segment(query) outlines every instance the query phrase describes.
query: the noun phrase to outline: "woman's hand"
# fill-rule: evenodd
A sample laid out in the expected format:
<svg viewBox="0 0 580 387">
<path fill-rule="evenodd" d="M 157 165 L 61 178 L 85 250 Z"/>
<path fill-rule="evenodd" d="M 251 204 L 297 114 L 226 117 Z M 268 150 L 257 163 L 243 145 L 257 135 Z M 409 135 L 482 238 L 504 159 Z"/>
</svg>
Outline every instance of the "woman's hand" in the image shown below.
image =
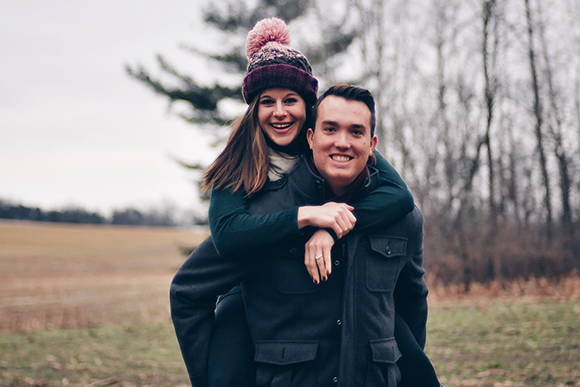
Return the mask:
<svg viewBox="0 0 580 387">
<path fill-rule="evenodd" d="M 321 280 L 327 280 L 329 275 L 331 274 L 331 250 L 334 243 L 333 237 L 325 230 L 317 230 L 305 244 L 305 265 L 308 272 L 316 284 L 319 284 Z"/>
<path fill-rule="evenodd" d="M 298 208 L 298 224 L 300 229 L 308 226 L 312 226 L 322 228 L 330 228 L 334 231 L 338 238 L 341 238 L 353 229 L 356 223 L 356 219 L 352 212 L 355 208 L 345 203 L 328 202 L 321 206 L 303 206 Z"/>
</svg>

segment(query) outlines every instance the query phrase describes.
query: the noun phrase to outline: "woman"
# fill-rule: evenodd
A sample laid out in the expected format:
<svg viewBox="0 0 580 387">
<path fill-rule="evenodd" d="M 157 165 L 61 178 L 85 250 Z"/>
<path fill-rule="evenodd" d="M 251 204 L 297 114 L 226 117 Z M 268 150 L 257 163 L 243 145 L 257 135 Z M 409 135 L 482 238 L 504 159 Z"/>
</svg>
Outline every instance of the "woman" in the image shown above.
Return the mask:
<svg viewBox="0 0 580 387">
<path fill-rule="evenodd" d="M 352 230 L 355 224 L 361 229 L 394 222 L 413 209 L 412 199 L 401 179 L 387 162 L 378 155 L 377 166 L 380 171 L 381 186 L 363 201 L 352 206 L 342 203 L 327 203 L 323 205 L 298 207 L 272 214 L 249 214 L 246 209 L 246 199 L 262 190 L 267 181 L 274 182 L 281 180 L 284 174 L 291 170 L 300 154 L 306 151 L 305 130 L 310 124 L 311 109 L 316 99 L 317 81 L 312 75 L 309 63 L 301 53 L 289 47 L 288 33 L 285 25 L 280 19 L 265 19 L 258 23 L 248 36 L 248 73 L 244 79 L 243 94 L 249 105 L 245 115 L 234 123 L 232 133 L 224 150 L 204 175 L 204 188 L 212 188 L 209 218 L 214 245 L 221 255 L 242 258 L 251 254 L 252 250 L 263 249 L 287 239 L 303 236 L 307 227 L 324 228 L 335 238 L 340 238 Z M 216 309 L 216 322 L 209 350 L 208 371 L 208 386 L 249 386 L 253 384 L 252 344 L 245 323 L 239 289 L 234 289 L 221 298 Z M 330 254 L 332 244 L 324 246 L 310 244 L 305 253 L 305 265 L 316 284 L 331 275 Z M 433 385 L 439 385 L 429 363 L 407 327 L 397 339 L 410 344 L 401 346 L 410 349 L 415 360 L 413 374 L 425 367 L 424 374 L 433 374 Z M 407 379 L 408 370 L 402 367 L 403 379 Z M 397 319 L 397 325 L 406 326 L 405 320 Z M 209 254 L 206 248 L 200 254 Z M 179 272 L 173 282 L 179 281 Z M 426 363 L 416 360 L 425 358 Z"/>
</svg>

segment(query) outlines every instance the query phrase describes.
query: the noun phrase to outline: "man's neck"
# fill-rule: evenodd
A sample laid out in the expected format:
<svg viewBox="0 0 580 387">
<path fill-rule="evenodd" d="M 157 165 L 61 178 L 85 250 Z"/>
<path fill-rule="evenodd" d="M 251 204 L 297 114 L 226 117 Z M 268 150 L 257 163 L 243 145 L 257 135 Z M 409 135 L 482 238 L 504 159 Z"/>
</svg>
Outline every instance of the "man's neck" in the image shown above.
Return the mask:
<svg viewBox="0 0 580 387">
<path fill-rule="evenodd" d="M 350 184 L 336 187 L 331 186 L 325 179 L 325 181 L 328 188 L 328 196 L 326 199 L 327 201 L 346 202 L 350 201 L 352 197 L 356 195 L 364 184 L 369 175 L 368 167 L 365 167 L 361 172 Z M 319 176 L 322 177 L 315 164 L 312 157 L 309 157 L 309 163 L 312 170 L 314 172 Z"/>
</svg>

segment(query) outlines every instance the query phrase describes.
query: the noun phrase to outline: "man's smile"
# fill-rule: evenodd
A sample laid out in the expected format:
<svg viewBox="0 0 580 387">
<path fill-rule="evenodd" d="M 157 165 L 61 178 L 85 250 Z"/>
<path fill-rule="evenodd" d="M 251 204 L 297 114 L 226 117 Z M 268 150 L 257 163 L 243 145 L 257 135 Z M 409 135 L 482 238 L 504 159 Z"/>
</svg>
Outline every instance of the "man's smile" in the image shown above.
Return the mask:
<svg viewBox="0 0 580 387">
<path fill-rule="evenodd" d="M 348 155 L 338 154 L 331 154 L 330 157 L 333 161 L 342 162 L 347 162 L 353 159 L 354 157 Z"/>
</svg>

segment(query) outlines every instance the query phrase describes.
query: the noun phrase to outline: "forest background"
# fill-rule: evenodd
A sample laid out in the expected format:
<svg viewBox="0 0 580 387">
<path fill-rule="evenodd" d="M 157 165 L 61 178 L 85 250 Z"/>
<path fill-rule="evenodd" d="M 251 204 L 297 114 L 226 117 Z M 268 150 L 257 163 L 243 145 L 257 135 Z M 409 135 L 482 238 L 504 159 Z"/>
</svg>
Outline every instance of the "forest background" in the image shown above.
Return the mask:
<svg viewBox="0 0 580 387">
<path fill-rule="evenodd" d="M 232 105 L 241 104 L 240 80 L 245 71 L 244 40 L 248 30 L 260 18 L 275 15 L 287 21 L 297 45 L 311 61 L 323 88 L 342 81 L 369 87 L 377 99 L 379 148 L 404 176 L 426 218 L 426 250 L 429 254 L 429 269 L 432 277 L 445 284 L 461 282 L 467 291 L 472 281 L 508 281 L 540 275 L 558 277 L 577 269 L 579 246 L 574 234 L 578 224 L 580 127 L 580 9 L 578 1 L 399 1 L 364 0 L 339 2 L 299 1 L 218 2 L 208 5 L 204 13 L 206 23 L 215 36 L 208 32 L 209 46 L 194 42 L 182 48 L 205 58 L 215 71 L 213 80 L 201 79 L 183 72 L 162 55 L 157 59 L 165 77 L 152 77 L 150 71 L 138 66 L 127 66 L 128 73 L 171 101 L 187 103 L 180 115 L 200 130 L 210 130 L 217 144 L 222 144 L 228 133 L 227 123 L 232 120 Z M 199 162 L 183 162 L 195 171 L 206 166 Z"/>
</svg>

